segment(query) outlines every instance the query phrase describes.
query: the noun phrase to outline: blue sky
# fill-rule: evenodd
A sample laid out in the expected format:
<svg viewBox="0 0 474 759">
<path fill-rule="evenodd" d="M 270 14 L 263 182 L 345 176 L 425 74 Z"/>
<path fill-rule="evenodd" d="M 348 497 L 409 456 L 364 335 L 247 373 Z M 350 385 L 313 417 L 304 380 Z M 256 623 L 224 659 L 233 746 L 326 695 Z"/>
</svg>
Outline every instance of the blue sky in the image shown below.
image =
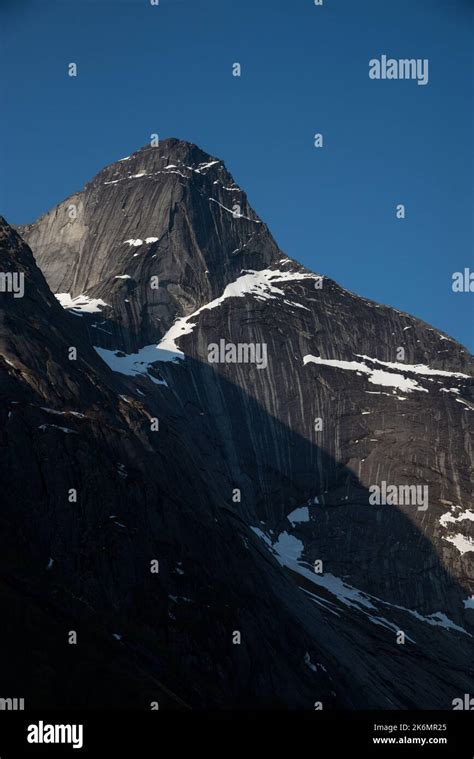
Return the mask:
<svg viewBox="0 0 474 759">
<path fill-rule="evenodd" d="M 325 0 L 321 8 L 311 0 L 161 0 L 156 8 L 146 0 L 0 0 L 2 115 L 0 127 L 0 211 L 10 223 L 27 223 L 85 184 L 99 169 L 149 142 L 151 132 L 190 140 L 223 160 L 285 252 L 355 292 L 412 313 L 474 348 L 474 293 L 452 293 L 451 273 L 474 267 L 473 106 L 473 0 Z M 368 77 L 368 61 L 384 54 L 394 58 L 429 58 L 429 84 L 421 87 L 414 81 L 374 81 Z M 324 149 L 315 149 L 312 138 L 317 131 L 324 135 Z M 69 62 L 78 63 L 78 78 L 66 76 Z M 395 205 L 406 205 L 406 219 L 396 220 Z M 241 62 L 242 77 L 232 77 L 232 63 Z"/>
</svg>

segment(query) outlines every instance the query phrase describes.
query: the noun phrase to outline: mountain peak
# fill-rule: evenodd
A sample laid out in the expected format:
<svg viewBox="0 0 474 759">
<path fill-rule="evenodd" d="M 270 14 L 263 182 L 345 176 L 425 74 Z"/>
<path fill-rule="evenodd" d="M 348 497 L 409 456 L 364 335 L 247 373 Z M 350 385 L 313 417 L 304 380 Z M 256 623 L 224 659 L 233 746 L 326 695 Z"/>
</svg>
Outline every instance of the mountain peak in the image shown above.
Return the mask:
<svg viewBox="0 0 474 759">
<path fill-rule="evenodd" d="M 129 179 L 158 177 L 161 172 L 174 173 L 188 179 L 193 178 L 197 175 L 203 176 L 210 173 L 216 184 L 220 183 L 232 186 L 232 191 L 241 191 L 235 183 L 224 165 L 223 161 L 207 153 L 193 143 L 175 138 L 168 138 L 160 141 L 155 145 L 149 144 L 107 166 L 96 175 L 92 182 L 116 182 L 122 179 Z"/>
<path fill-rule="evenodd" d="M 157 153 L 163 156 L 175 157 L 177 159 L 193 161 L 197 163 L 219 160 L 205 151 L 197 145 L 189 141 L 173 137 L 160 139 L 156 145 L 150 143 L 143 146 L 133 154 L 142 153 Z"/>
<path fill-rule="evenodd" d="M 23 228 L 21 232 L 34 251 L 35 256 L 52 290 L 67 302 L 84 295 L 109 307 L 112 320 L 112 342 L 133 351 L 160 338 L 176 318 L 190 313 L 221 295 L 224 289 L 246 269 L 263 269 L 283 257 L 269 231 L 250 206 L 246 194 L 237 185 L 221 160 L 206 153 L 192 143 L 171 138 L 145 147 L 105 167 L 81 191 L 69 197 L 33 224 Z M 158 281 L 161 285 L 153 289 L 150 283 Z"/>
</svg>

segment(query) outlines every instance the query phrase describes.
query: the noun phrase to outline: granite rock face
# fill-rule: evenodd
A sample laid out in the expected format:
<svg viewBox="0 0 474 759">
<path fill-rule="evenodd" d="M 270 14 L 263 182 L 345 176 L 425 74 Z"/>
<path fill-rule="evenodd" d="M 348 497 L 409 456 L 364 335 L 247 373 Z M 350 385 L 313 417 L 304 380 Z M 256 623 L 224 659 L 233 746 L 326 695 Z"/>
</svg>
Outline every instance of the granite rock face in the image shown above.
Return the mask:
<svg viewBox="0 0 474 759">
<path fill-rule="evenodd" d="M 87 646 L 72 646 L 68 659 L 91 670 L 98 655 L 97 635 L 107 639 L 105 662 L 112 672 L 117 651 L 124 671 L 123 688 L 97 694 L 97 704 L 160 701 L 169 706 L 273 706 L 313 709 L 316 701 L 328 708 L 451 708 L 452 699 L 472 690 L 474 616 L 472 466 L 473 359 L 460 344 L 414 317 L 361 298 L 285 256 L 221 162 L 188 143 L 168 139 L 105 168 L 85 187 L 32 224 L 17 229 L 36 257 L 5 222 L 2 226 L 2 269 L 23 265 L 31 282 L 22 300 L 3 294 L 3 381 L 5 410 L 2 423 L 2 476 L 14 484 L 5 511 L 6 527 L 30 558 L 20 582 L 18 564 L 7 567 L 9 601 L 32 605 L 32 624 L 45 635 L 33 655 L 32 672 L 40 668 L 51 626 L 62 636 L 71 616 L 80 619 L 88 633 Z M 78 504 L 67 501 L 71 481 L 78 482 Z M 53 655 L 49 667 L 57 675 L 63 663 Z M 159 559 L 160 571 L 155 577 L 149 570 L 151 560 Z M 67 358 L 71 344 L 79 349 L 77 362 Z M 53 615 L 34 616 L 54 601 Z M 65 682 L 60 697 L 75 702 Z M 396 496 L 386 498 L 388 486 L 396 486 Z M 27 684 L 37 698 L 33 677 Z M 76 688 L 82 694 L 79 667 Z"/>
<path fill-rule="evenodd" d="M 94 298 L 102 298 L 110 305 L 115 327 L 114 340 L 132 351 L 160 337 L 176 316 L 192 311 L 220 295 L 226 284 L 236 278 L 243 268 L 260 269 L 279 258 L 278 248 L 267 229 L 250 208 L 245 194 L 235 184 L 221 161 L 209 156 L 192 144 L 167 139 L 158 146 L 145 148 L 101 171 L 82 191 L 68 198 L 34 224 L 20 229 L 33 250 L 38 263 L 54 293 L 69 293 L 73 298 L 84 293 Z M 152 277 L 158 277 L 160 285 L 157 289 L 150 286 Z"/>
</svg>

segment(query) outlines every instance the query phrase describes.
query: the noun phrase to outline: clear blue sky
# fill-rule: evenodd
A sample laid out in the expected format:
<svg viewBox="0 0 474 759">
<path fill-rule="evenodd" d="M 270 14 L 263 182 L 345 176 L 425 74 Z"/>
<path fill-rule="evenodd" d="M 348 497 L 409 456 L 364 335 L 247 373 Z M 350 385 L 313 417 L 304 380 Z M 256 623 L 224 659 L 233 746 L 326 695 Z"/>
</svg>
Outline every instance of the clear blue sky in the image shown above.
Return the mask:
<svg viewBox="0 0 474 759">
<path fill-rule="evenodd" d="M 354 291 L 419 316 L 474 349 L 473 293 L 452 293 L 451 273 L 474 265 L 473 112 L 473 0 L 325 0 L 321 8 L 311 0 L 161 0 L 156 8 L 147 0 L 0 0 L 1 75 L 0 174 L 0 212 L 12 223 L 30 222 L 89 180 L 101 168 L 146 144 L 151 133 L 190 140 L 223 160 L 285 252 Z M 415 81 L 372 81 L 368 75 L 368 60 L 383 54 L 396 58 L 429 58 L 429 85 L 419 87 Z M 405 203 L 408 217 L 402 221 L 395 218 L 395 204 Z M 324 133 L 324 149 L 313 148 L 313 133 Z M 78 78 L 67 77 L 68 62 L 78 63 Z M 241 62 L 242 78 L 232 77 L 232 63 Z"/>
</svg>

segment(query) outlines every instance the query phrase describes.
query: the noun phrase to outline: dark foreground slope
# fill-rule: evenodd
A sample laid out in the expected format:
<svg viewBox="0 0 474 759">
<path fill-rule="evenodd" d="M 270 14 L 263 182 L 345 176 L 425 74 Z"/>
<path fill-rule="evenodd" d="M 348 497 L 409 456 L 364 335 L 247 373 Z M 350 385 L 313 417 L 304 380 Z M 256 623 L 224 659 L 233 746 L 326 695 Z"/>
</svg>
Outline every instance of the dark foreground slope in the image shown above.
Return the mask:
<svg viewBox="0 0 474 759">
<path fill-rule="evenodd" d="M 16 300 L 11 293 L 2 294 L 2 426 L 1 469 L 5 490 L 2 509 L 2 611 L 7 622 L 3 629 L 2 688 L 26 699 L 27 706 L 123 706 L 145 708 L 155 699 L 161 706 L 265 704 L 284 702 L 304 705 L 312 696 L 314 677 L 303 661 L 311 637 L 296 622 L 291 582 L 258 549 L 249 564 L 240 532 L 225 511 L 221 513 L 193 459 L 193 450 L 171 427 L 161 426 L 162 443 L 154 444 L 149 411 L 120 384 L 86 344 L 80 322 L 60 308 L 21 239 L 2 221 L 0 236 L 2 270 L 21 271 L 25 276 L 25 296 Z M 331 702 L 329 678 L 321 671 L 316 688 Z M 232 646 L 233 630 L 242 630 L 243 647 Z M 174 465 L 164 458 L 161 446 L 176 458 Z M 79 350 L 76 362 L 68 359 L 71 346 Z M 71 632 L 77 632 L 77 644 L 69 644 Z M 157 560 L 159 573 L 149 571 Z M 272 613 L 278 597 L 278 614 Z"/>
<path fill-rule="evenodd" d="M 31 567 L 24 586 L 33 583 L 39 604 L 57 602 L 57 614 L 86 615 L 88 630 L 101 630 L 112 657 L 119 651 L 132 677 L 145 678 L 140 706 L 152 700 L 149 677 L 191 706 L 280 706 L 310 708 L 319 700 L 326 707 L 451 708 L 452 699 L 472 690 L 473 574 L 472 449 L 473 363 L 461 345 L 413 317 L 359 298 L 284 256 L 220 161 L 187 144 L 171 139 L 104 169 L 89 185 L 22 231 L 54 292 L 72 314 L 61 311 L 18 236 L 4 226 L 3 247 L 5 257 L 21 250 L 48 310 L 33 301 L 18 323 L 18 302 L 3 294 L 7 331 L 5 378 L 14 415 L 5 418 L 4 479 L 17 479 L 5 529 L 17 536 L 27 533 Z M 426 487 L 426 503 L 370 505 L 369 488 L 382 483 Z M 247 346 L 239 361 L 210 362 L 213 345 Z M 52 423 L 74 431 L 53 428 L 39 406 L 84 414 Z M 67 657 L 96 656 L 96 649 L 66 646 Z M 72 341 L 82 347 L 74 370 L 66 354 Z M 71 480 L 80 482 L 78 504 L 66 501 Z M 9 592 L 16 598 L 19 566 L 11 565 Z M 160 559 L 160 575 L 149 573 L 151 559 Z M 150 430 L 150 418 L 159 420 L 159 431 Z M 58 673 L 60 662 L 52 656 L 51 670 Z M 96 701 L 106 703 L 112 694 L 99 694 Z"/>
</svg>

